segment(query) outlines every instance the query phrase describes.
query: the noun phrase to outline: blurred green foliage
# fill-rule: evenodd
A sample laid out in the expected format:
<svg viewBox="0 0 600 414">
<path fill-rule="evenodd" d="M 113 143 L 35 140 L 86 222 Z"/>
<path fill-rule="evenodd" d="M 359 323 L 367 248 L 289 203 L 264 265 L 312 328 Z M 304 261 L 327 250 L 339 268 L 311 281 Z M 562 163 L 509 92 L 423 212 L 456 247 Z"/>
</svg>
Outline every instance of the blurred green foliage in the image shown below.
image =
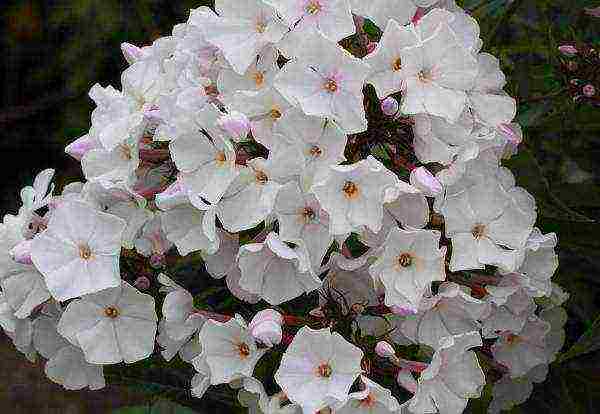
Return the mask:
<svg viewBox="0 0 600 414">
<path fill-rule="evenodd" d="M 519 154 L 505 164 L 515 173 L 518 183 L 531 192 L 538 200 L 539 226 L 543 232 L 556 232 L 559 237 L 560 266 L 555 279 L 571 296 L 566 305 L 569 316 L 564 358 L 552 365 L 546 382 L 535 386 L 532 399 L 511 412 L 586 413 L 599 412 L 600 390 L 600 322 L 600 191 L 598 171 L 600 156 L 600 109 L 583 101 L 573 102 L 572 73 L 564 69 L 569 60 L 556 50 L 563 43 L 586 44 L 600 51 L 600 19 L 584 14 L 584 8 L 598 6 L 598 0 L 464 0 L 457 2 L 479 20 L 485 51 L 499 57 L 508 80 L 507 91 L 519 101 L 518 119 L 525 131 Z M 169 34 L 173 24 L 185 21 L 190 8 L 209 5 L 212 1 L 135 0 L 4 0 L 0 11 L 3 58 L 0 121 L 0 152 L 13 161 L 0 165 L 3 188 L 0 209 L 4 211 L 16 209 L 18 188 L 31 181 L 39 169 L 57 167 L 59 184 L 80 179 L 79 166 L 63 154 L 64 145 L 87 131 L 92 105 L 86 93 L 95 82 L 119 86 L 120 73 L 127 65 L 120 55 L 119 44 L 126 41 L 139 45 L 147 44 L 157 37 Z M 111 371 L 111 379 L 131 384 L 133 380 L 119 375 L 135 374 L 139 380 L 134 385 L 153 395 L 165 395 L 199 407 L 186 391 L 192 372 L 187 365 L 179 374 L 159 372 L 163 364 L 157 356 L 145 363 L 128 367 L 125 374 Z M 490 387 L 483 401 L 471 401 L 469 412 L 484 412 Z M 215 389 L 224 401 L 231 401 L 235 394 L 225 387 Z M 595 67 L 595 79 L 580 80 L 595 83 L 596 90 L 600 91 L 599 67 Z M 145 408 L 121 413 L 159 412 Z M 243 304 L 231 304 L 243 312 Z M 377 27 L 367 27 L 368 31 L 377 32 Z"/>
</svg>

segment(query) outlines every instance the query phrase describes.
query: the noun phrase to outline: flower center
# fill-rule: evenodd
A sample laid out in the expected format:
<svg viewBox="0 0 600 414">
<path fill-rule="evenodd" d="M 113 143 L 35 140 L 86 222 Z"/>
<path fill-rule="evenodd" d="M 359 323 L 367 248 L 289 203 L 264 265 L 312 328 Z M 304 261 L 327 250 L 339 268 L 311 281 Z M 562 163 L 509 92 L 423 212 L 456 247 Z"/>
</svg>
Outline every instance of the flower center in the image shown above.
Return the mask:
<svg viewBox="0 0 600 414">
<path fill-rule="evenodd" d="M 105 316 L 109 318 L 114 319 L 118 317 L 120 313 L 118 309 L 116 307 L 112 306 L 109 306 L 105 308 L 104 311 Z"/>
<path fill-rule="evenodd" d="M 262 22 L 258 22 L 256 25 L 256 31 L 261 34 L 265 32 L 267 27 L 266 23 Z"/>
<path fill-rule="evenodd" d="M 86 244 L 79 246 L 79 254 L 81 259 L 85 260 L 89 260 L 91 259 L 93 255 L 91 250 L 89 246 Z"/>
<path fill-rule="evenodd" d="M 506 341 L 508 345 L 514 345 L 520 342 L 521 340 L 521 339 L 518 335 L 512 334 L 511 334 L 507 336 Z"/>
<path fill-rule="evenodd" d="M 330 365 L 327 363 L 323 363 L 317 367 L 317 375 L 323 378 L 327 378 L 331 377 L 332 373 L 332 369 Z"/>
<path fill-rule="evenodd" d="M 281 118 L 282 114 L 278 109 L 274 107 L 269 112 L 270 117 L 275 120 Z"/>
<path fill-rule="evenodd" d="M 322 150 L 317 146 L 315 145 L 311 147 L 309 152 L 312 157 L 317 158 L 321 156 L 322 154 Z"/>
<path fill-rule="evenodd" d="M 333 79 L 328 79 L 325 83 L 323 87 L 324 87 L 324 89 L 331 93 L 333 93 L 337 91 L 338 90 L 338 86 L 337 82 Z"/>
<path fill-rule="evenodd" d="M 359 193 L 359 189 L 357 185 L 353 182 L 349 181 L 346 181 L 343 187 L 343 191 L 348 199 L 354 199 L 358 197 Z"/>
<path fill-rule="evenodd" d="M 428 83 L 432 81 L 432 76 L 431 71 L 427 70 L 421 70 L 418 74 L 418 78 L 420 82 L 424 83 Z"/>
<path fill-rule="evenodd" d="M 401 59 L 399 58 L 397 58 L 392 64 L 392 69 L 395 71 L 400 71 L 402 67 L 401 63 Z"/>
<path fill-rule="evenodd" d="M 400 266 L 405 268 L 411 266 L 413 260 L 411 255 L 408 253 L 403 253 L 399 255 L 397 259 Z"/>
<path fill-rule="evenodd" d="M 316 215 L 313 209 L 309 207 L 305 207 L 302 211 L 302 215 L 306 221 L 311 221 L 315 219 Z"/>
<path fill-rule="evenodd" d="M 238 346 L 240 358 L 241 357 L 243 359 L 247 358 L 250 354 L 250 348 L 246 343 L 242 343 Z"/>
<path fill-rule="evenodd" d="M 128 161 L 132 159 L 132 151 L 130 146 L 125 144 L 119 144 L 118 149 L 122 159 L 123 159 Z"/>
<path fill-rule="evenodd" d="M 320 12 L 322 8 L 321 4 L 316 0 L 312 0 L 314 1 L 310 1 L 308 5 L 306 7 L 306 12 L 310 14 L 316 14 Z"/>
<path fill-rule="evenodd" d="M 226 156 L 224 151 L 218 151 L 215 155 L 215 162 L 216 160 L 217 164 L 221 164 L 225 162 L 226 160 Z"/>
<path fill-rule="evenodd" d="M 485 233 L 485 225 L 481 224 L 476 224 L 472 229 L 472 234 L 475 239 L 479 239 L 483 237 Z"/>
<path fill-rule="evenodd" d="M 257 87 L 260 87 L 264 82 L 264 75 L 262 72 L 258 71 L 253 76 L 253 78 Z"/>
<path fill-rule="evenodd" d="M 268 181 L 269 180 L 267 174 L 264 172 L 260 170 L 257 170 L 255 173 L 255 178 L 258 183 L 262 185 L 266 184 Z"/>
<path fill-rule="evenodd" d="M 207 96 L 216 96 L 219 94 L 217 86 L 213 84 L 211 84 L 209 85 L 204 87 L 204 90 Z"/>
<path fill-rule="evenodd" d="M 369 393 L 365 398 L 359 401 L 359 407 L 368 408 L 373 408 L 376 402 L 376 397 L 372 394 L 374 393 Z"/>
</svg>

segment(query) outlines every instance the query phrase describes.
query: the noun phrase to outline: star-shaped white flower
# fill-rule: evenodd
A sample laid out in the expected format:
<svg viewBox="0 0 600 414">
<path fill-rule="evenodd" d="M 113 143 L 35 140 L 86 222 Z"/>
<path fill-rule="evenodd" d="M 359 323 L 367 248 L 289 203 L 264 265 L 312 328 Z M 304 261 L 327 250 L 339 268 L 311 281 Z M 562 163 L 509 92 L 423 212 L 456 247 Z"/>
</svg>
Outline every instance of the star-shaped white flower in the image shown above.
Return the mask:
<svg viewBox="0 0 600 414">
<path fill-rule="evenodd" d="M 80 347 L 83 351 L 87 362 L 95 364 L 114 364 L 123 361 L 127 363 L 133 363 L 149 357 L 153 352 L 157 327 L 157 319 L 154 298 L 148 294 L 143 294 L 124 281 L 121 286 L 104 290 L 100 292 L 86 295 L 79 299 L 69 303 L 58 324 L 57 331 L 73 344 Z"/>
<path fill-rule="evenodd" d="M 210 369 L 210 377 L 212 385 L 228 383 L 235 379 L 252 376 L 256 363 L 265 354 L 266 349 L 259 349 L 245 322 L 240 316 L 236 314 L 236 317 L 224 323 L 210 319 L 205 322 L 199 334 L 200 342 L 203 348 L 202 356 Z"/>
<path fill-rule="evenodd" d="M 346 400 L 351 386 L 361 373 L 362 350 L 347 341 L 337 332 L 331 333 L 329 328 L 314 330 L 304 326 L 297 333 L 283 356 L 281 363 L 274 377 L 276 382 L 287 396 L 289 400 L 301 406 L 305 414 L 312 414 L 329 405 L 338 403 Z"/>
<path fill-rule="evenodd" d="M 332 166 L 327 179 L 313 185 L 312 190 L 324 210 L 330 215 L 330 232 L 334 235 L 342 235 L 350 232 L 364 225 L 376 233 L 381 229 L 383 217 L 383 206 L 387 191 L 395 186 L 397 180 L 396 176 L 371 155 L 365 160 L 349 165 Z"/>
<path fill-rule="evenodd" d="M 61 301 L 120 285 L 121 281 L 119 266 L 121 247 L 121 236 L 126 224 L 123 220 L 115 216 L 100 212 L 83 203 L 74 201 L 64 203 L 54 210 L 46 230 L 34 239 L 32 247 L 32 262 L 43 275 L 49 290 L 54 298 Z"/>
<path fill-rule="evenodd" d="M 302 45 L 302 53 L 295 59 L 287 63 L 275 78 L 274 84 L 276 89 L 293 104 L 298 104 L 307 115 L 315 115 L 334 118 L 346 133 L 358 133 L 367 129 L 367 124 L 363 101 L 362 88 L 370 67 L 359 59 L 354 57 L 336 44 L 317 33 L 308 34 Z"/>
<path fill-rule="evenodd" d="M 410 309 L 416 313 L 420 302 L 424 295 L 430 288 L 432 281 L 445 281 L 445 248 L 439 248 L 440 233 L 433 230 L 402 230 L 394 227 L 390 232 L 384 246 L 384 251 L 371 267 L 370 272 L 374 279 L 381 282 L 385 288 L 385 305 L 390 306 L 398 306 Z"/>
</svg>

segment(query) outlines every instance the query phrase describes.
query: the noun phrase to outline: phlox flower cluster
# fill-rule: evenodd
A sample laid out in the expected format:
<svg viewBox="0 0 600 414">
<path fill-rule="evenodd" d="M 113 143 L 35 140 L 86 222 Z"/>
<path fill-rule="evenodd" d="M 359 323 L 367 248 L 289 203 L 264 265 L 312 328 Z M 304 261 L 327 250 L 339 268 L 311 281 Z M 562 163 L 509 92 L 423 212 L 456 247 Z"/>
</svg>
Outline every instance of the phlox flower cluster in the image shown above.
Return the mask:
<svg viewBox="0 0 600 414">
<path fill-rule="evenodd" d="M 44 358 L 47 377 L 67 389 L 104 388 L 106 365 L 131 364 L 161 353 L 166 362 L 178 357 L 196 368 L 189 392 L 199 399 L 214 385 L 227 384 L 238 391 L 239 403 L 254 413 L 357 413 L 458 414 L 491 382 L 492 414 L 524 402 L 564 343 L 565 312 L 560 306 L 569 296 L 550 280 L 558 267 L 556 234 L 543 234 L 536 227 L 536 201 L 501 163 L 517 151 L 523 134 L 515 119 L 517 102 L 503 90 L 506 81 L 497 59 L 484 51 L 477 22 L 449 0 L 215 0 L 215 7 L 192 9 L 188 20 L 148 46 L 121 45 L 128 67 L 123 71 L 120 89 L 94 85 L 88 94 L 95 104 L 88 133 L 67 146 L 65 151 L 80 162 L 86 181 L 70 183 L 57 193 L 52 184 L 53 170 L 42 171 L 31 186 L 21 190 L 22 205 L 16 215 L 6 214 L 0 226 L 0 325 L 27 359 Z M 207 273 L 253 315 L 223 309 L 216 313 L 202 292 L 192 294 L 171 266 L 182 257 L 201 258 Z M 381 35 L 367 40 L 365 21 L 380 28 Z M 276 362 L 264 376 L 254 369 L 267 359 Z"/>
</svg>

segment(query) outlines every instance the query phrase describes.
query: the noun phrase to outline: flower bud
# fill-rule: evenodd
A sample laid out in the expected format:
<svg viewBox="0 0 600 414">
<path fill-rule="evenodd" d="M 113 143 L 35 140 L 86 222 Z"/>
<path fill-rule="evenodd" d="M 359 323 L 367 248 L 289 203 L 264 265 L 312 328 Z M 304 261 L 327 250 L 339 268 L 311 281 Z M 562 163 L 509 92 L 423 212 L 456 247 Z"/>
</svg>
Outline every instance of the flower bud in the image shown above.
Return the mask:
<svg viewBox="0 0 600 414">
<path fill-rule="evenodd" d="M 558 47 L 558 50 L 564 55 L 568 57 L 571 57 L 576 55 L 578 51 L 577 50 L 574 46 L 570 45 L 562 45 Z"/>
<path fill-rule="evenodd" d="M 142 49 L 130 43 L 125 42 L 121 44 L 121 50 L 125 59 L 129 64 L 133 64 L 143 56 Z"/>
<path fill-rule="evenodd" d="M 31 254 L 31 250 L 32 240 L 25 240 L 18 244 L 9 251 L 9 254 L 14 261 L 18 263 L 23 264 L 32 265 Z"/>
<path fill-rule="evenodd" d="M 591 84 L 586 84 L 582 89 L 583 94 L 587 97 L 591 97 L 595 95 L 596 91 L 594 86 Z"/>
<path fill-rule="evenodd" d="M 377 42 L 369 41 L 366 46 L 367 54 L 369 54 L 373 52 L 376 48 L 378 44 Z"/>
<path fill-rule="evenodd" d="M 422 191 L 425 196 L 433 197 L 441 193 L 443 189 L 442 185 L 439 180 L 424 167 L 418 167 L 411 171 L 410 176 L 410 184 Z"/>
<path fill-rule="evenodd" d="M 393 305 L 389 308 L 395 315 L 402 316 L 415 315 L 417 312 L 415 310 L 397 305 Z"/>
<path fill-rule="evenodd" d="M 381 101 L 381 109 L 384 114 L 388 116 L 394 116 L 398 113 L 399 109 L 399 104 L 397 100 L 391 97 L 387 97 Z"/>
<path fill-rule="evenodd" d="M 252 320 L 249 325 L 250 332 L 255 339 L 267 346 L 271 347 L 281 342 L 283 334 L 282 329 L 283 318 L 280 313 L 271 309 L 267 309 L 257 313 Z"/>
<path fill-rule="evenodd" d="M 379 341 L 376 345 L 375 350 L 376 354 L 381 357 L 387 359 L 396 357 L 394 348 L 387 342 L 385 341 Z"/>
<path fill-rule="evenodd" d="M 323 310 L 319 307 L 316 308 L 309 311 L 309 315 L 310 315 L 317 318 L 324 318 L 325 316 L 325 312 L 324 314 Z"/>
<path fill-rule="evenodd" d="M 150 280 L 145 276 L 140 276 L 135 280 L 134 285 L 138 290 L 142 291 L 147 290 L 150 286 Z"/>
<path fill-rule="evenodd" d="M 79 161 L 83 158 L 84 154 L 90 150 L 96 148 L 96 141 L 87 134 L 76 140 L 70 144 L 66 146 L 65 151 L 67 154 Z"/>
<path fill-rule="evenodd" d="M 238 142 L 244 140 L 247 136 L 250 130 L 250 123 L 246 115 L 236 111 L 233 111 L 228 114 L 224 115 L 219 118 L 217 122 L 218 126 L 226 132 L 234 141 Z"/>
</svg>

